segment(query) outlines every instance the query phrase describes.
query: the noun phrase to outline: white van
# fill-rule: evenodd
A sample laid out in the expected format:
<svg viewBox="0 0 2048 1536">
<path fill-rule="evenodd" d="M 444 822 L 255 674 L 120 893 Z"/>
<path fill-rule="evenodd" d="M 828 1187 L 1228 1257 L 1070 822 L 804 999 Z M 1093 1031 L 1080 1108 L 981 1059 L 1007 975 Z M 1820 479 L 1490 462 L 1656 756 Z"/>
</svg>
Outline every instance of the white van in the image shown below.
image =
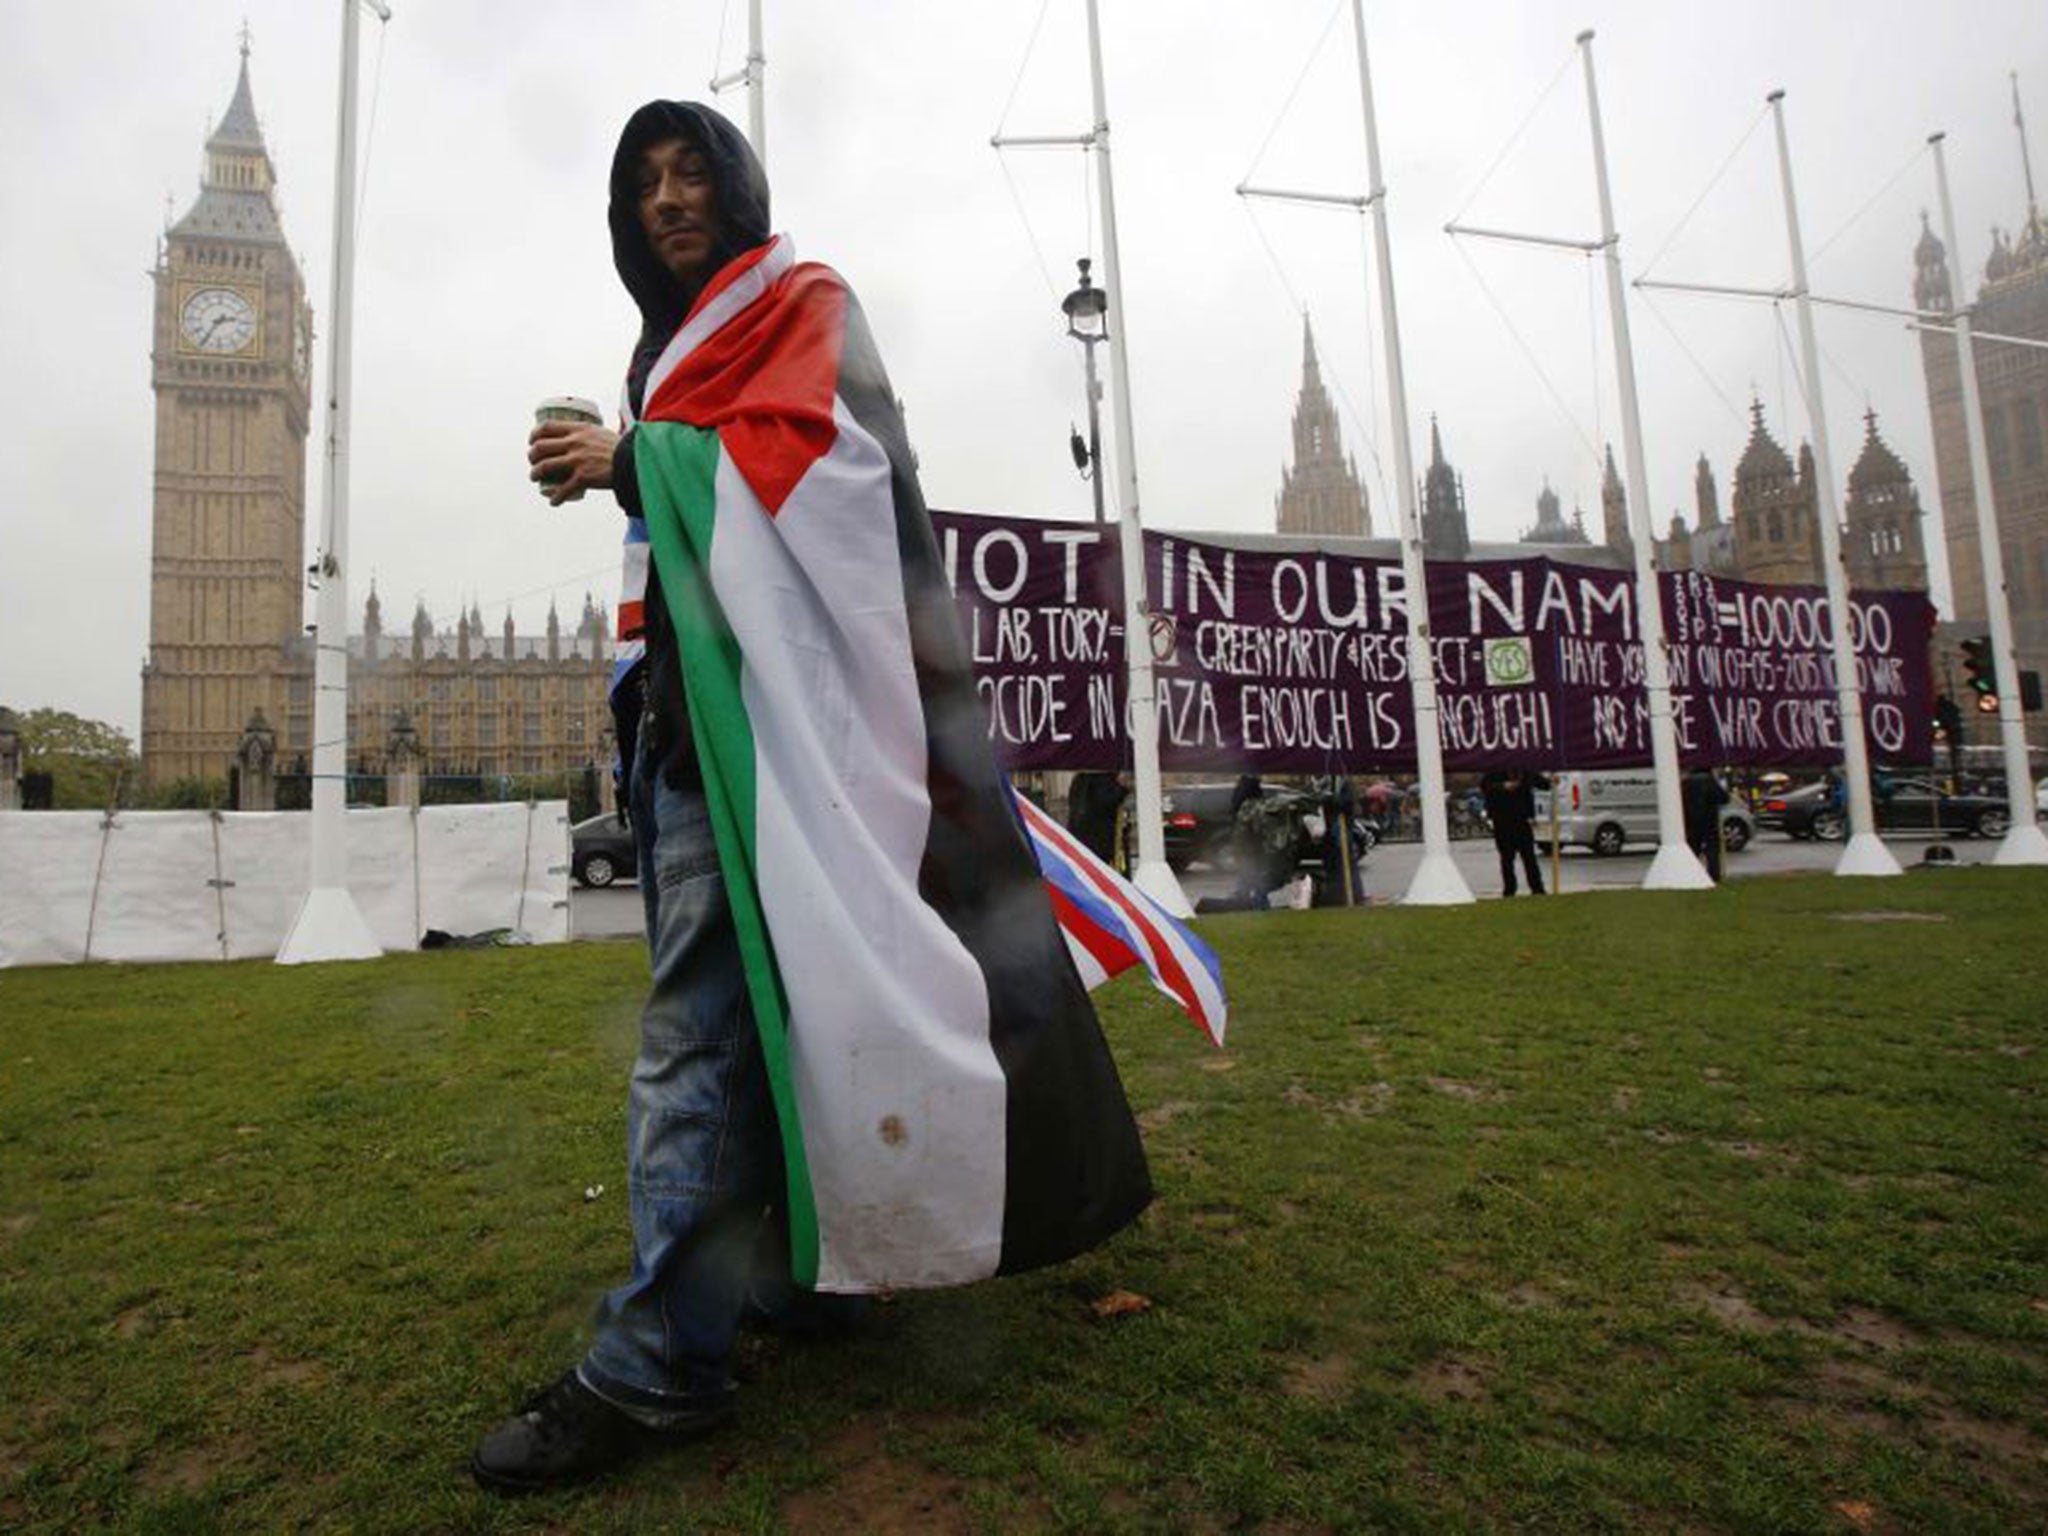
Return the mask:
<svg viewBox="0 0 2048 1536">
<path fill-rule="evenodd" d="M 1660 838 L 1654 773 L 1648 770 L 1626 771 L 1561 771 L 1550 775 L 1553 791 L 1536 791 L 1533 827 L 1537 843 L 1547 848 L 1552 839 L 1552 797 L 1556 797 L 1557 842 L 1564 847 L 1583 846 L 1602 856 L 1617 854 L 1630 845 L 1655 846 Z M 1755 828 L 1746 808 L 1733 801 L 1720 810 L 1724 850 L 1736 853 L 1748 845 Z"/>
</svg>

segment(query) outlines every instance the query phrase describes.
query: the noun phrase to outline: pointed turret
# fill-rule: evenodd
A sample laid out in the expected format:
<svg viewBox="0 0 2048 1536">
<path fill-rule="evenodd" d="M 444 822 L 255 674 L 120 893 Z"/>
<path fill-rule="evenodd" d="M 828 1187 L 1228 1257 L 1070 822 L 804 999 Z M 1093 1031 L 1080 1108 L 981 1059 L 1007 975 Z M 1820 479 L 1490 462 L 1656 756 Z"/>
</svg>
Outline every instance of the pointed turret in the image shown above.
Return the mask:
<svg viewBox="0 0 2048 1536">
<path fill-rule="evenodd" d="M 1924 312 L 1946 315 L 1954 309 L 1953 290 L 1943 242 L 1932 232 L 1927 210 L 1921 210 L 1922 234 L 1914 249 L 1915 271 L 1913 294 L 1916 307 Z"/>
<path fill-rule="evenodd" d="M 237 84 L 226 112 L 205 145 L 205 167 L 200 195 L 188 212 L 170 230 L 171 235 L 225 238 L 270 244 L 284 243 L 274 199 L 275 173 L 255 110 L 250 80 L 248 40 L 244 33 Z"/>
<path fill-rule="evenodd" d="M 1719 526 L 1721 522 L 1716 481 L 1706 456 L 1703 451 L 1698 457 L 1695 474 L 1695 486 L 1697 525 L 1702 530 Z"/>
<path fill-rule="evenodd" d="M 1561 514 L 1561 501 L 1546 477 L 1536 502 L 1538 516 L 1536 523 L 1521 536 L 1521 542 L 1536 544 L 1583 544 L 1585 540 L 1583 528 L 1566 522 Z"/>
<path fill-rule="evenodd" d="M 1601 492 L 1604 540 L 1608 548 L 1623 554 L 1632 548 L 1626 494 L 1615 460 L 1613 449 L 1610 443 L 1605 452 Z"/>
<path fill-rule="evenodd" d="M 1848 478 L 1848 492 L 1844 507 L 1847 529 L 1843 545 L 1851 586 L 1868 589 L 1926 591 L 1928 583 L 1922 526 L 1923 514 L 1912 479 L 1903 461 L 1880 436 L 1874 410 L 1866 410 L 1866 440 Z"/>
<path fill-rule="evenodd" d="M 1799 468 L 1765 426 L 1761 401 L 1752 400 L 1752 433 L 1736 469 L 1731 505 L 1735 536 L 1735 574 L 1745 580 L 1779 583 L 1819 583 L 1821 576 L 1816 505 L 1817 492 L 1810 445 L 1801 445 Z"/>
<path fill-rule="evenodd" d="M 1343 452 L 1336 411 L 1321 378 L 1310 319 L 1304 311 L 1302 382 L 1292 424 L 1293 466 L 1282 470 L 1282 486 L 1275 503 L 1277 531 L 1293 534 L 1334 534 L 1359 537 L 1371 535 L 1370 509 L 1353 464 Z"/>
<path fill-rule="evenodd" d="M 1438 422 L 1433 412 L 1431 418 L 1431 461 L 1424 477 L 1422 523 L 1425 557 L 1438 560 L 1464 560 L 1470 551 L 1469 528 L 1462 483 L 1445 457 Z"/>
<path fill-rule="evenodd" d="M 236 90 L 226 112 L 207 145 L 209 152 L 251 152 L 268 155 L 254 107 L 249 72 L 249 41 L 245 28 L 240 49 L 240 68 Z"/>
</svg>

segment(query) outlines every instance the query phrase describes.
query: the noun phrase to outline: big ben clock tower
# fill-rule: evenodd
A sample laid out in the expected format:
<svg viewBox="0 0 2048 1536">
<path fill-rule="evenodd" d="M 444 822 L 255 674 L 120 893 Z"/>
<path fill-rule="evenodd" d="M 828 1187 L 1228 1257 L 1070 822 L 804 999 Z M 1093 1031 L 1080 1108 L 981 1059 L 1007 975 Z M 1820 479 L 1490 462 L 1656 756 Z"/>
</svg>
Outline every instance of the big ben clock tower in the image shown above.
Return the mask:
<svg viewBox="0 0 2048 1536">
<path fill-rule="evenodd" d="M 273 723 L 287 720 L 287 647 L 302 630 L 305 441 L 309 422 L 308 357 L 311 318 L 298 265 L 282 234 L 274 198 L 274 170 L 252 105 L 246 34 L 232 103 L 206 145 L 205 172 L 197 201 L 167 233 L 156 269 L 152 380 L 157 403 L 148 663 L 143 672 L 142 767 L 149 783 L 224 776 L 250 713 L 260 707 Z"/>
</svg>

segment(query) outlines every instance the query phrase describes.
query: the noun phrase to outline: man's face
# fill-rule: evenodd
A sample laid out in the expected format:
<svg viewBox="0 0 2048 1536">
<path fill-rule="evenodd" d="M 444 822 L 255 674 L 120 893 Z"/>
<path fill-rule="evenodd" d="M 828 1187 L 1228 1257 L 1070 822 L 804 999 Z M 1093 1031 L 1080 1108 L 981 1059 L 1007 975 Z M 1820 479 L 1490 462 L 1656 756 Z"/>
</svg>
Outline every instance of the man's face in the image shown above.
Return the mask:
<svg viewBox="0 0 2048 1536">
<path fill-rule="evenodd" d="M 712 274 L 722 231 L 709 164 L 702 152 L 678 137 L 657 142 L 642 153 L 638 179 L 638 214 L 654 255 L 668 271 L 689 289 L 698 289 Z"/>
</svg>

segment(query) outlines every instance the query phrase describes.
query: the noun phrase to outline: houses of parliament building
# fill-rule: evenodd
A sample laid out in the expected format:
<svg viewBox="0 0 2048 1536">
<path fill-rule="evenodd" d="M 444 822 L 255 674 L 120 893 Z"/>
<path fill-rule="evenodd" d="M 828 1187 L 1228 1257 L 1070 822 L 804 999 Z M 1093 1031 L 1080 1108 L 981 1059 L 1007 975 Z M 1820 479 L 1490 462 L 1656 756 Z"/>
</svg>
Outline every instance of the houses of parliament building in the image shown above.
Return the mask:
<svg viewBox="0 0 2048 1536">
<path fill-rule="evenodd" d="M 148 659 L 143 670 L 142 769 L 149 785 L 222 779 L 249 739 L 262 739 L 281 768 L 311 759 L 313 644 L 306 627 L 305 483 L 312 311 L 275 207 L 275 172 L 254 110 L 246 42 L 231 104 L 207 143 L 198 199 L 166 232 L 156 267 L 152 370 L 156 415 Z M 364 606 L 362 631 L 349 637 L 351 771 L 377 776 L 398 741 L 429 776 L 553 775 L 612 759 L 606 693 L 613 649 L 608 613 L 587 597 L 572 630 L 551 609 L 544 635 L 514 634 L 510 617 L 494 632 L 474 606 L 443 628 L 420 605 L 404 628 L 387 634 L 374 587 Z"/>
</svg>

